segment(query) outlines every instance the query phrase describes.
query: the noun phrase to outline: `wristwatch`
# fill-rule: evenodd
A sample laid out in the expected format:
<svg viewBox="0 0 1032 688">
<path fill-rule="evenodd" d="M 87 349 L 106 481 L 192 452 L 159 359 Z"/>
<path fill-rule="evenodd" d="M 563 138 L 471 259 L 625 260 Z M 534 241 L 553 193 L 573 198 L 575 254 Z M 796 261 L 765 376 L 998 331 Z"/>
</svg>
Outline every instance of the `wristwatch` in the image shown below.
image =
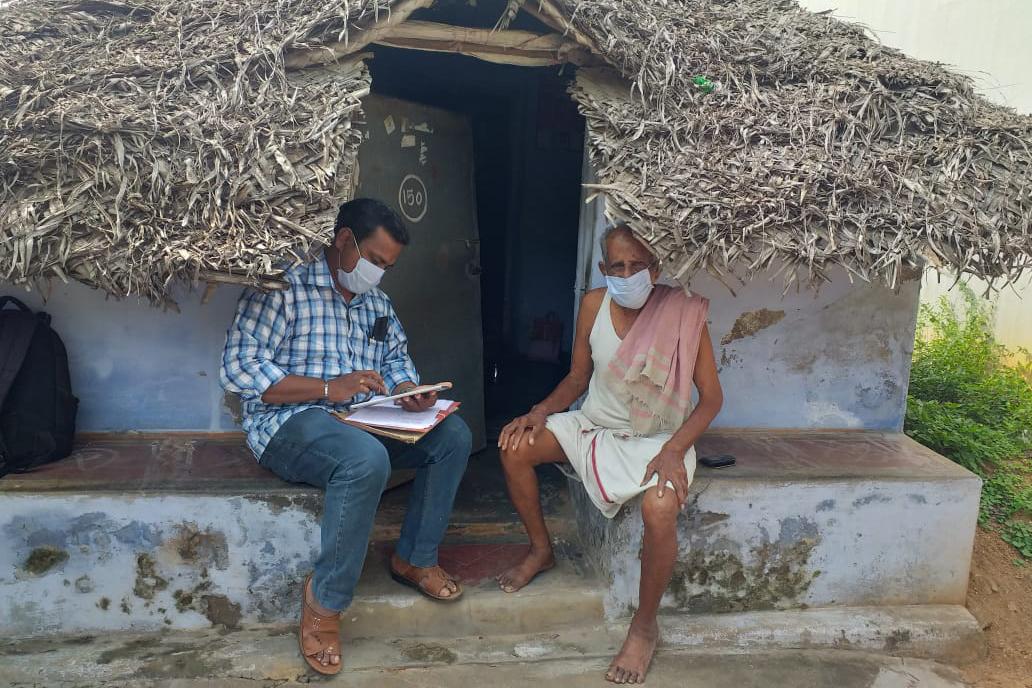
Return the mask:
<svg viewBox="0 0 1032 688">
<path fill-rule="evenodd" d="M 323 399 L 329 402 L 329 379 L 323 379 Z"/>
</svg>

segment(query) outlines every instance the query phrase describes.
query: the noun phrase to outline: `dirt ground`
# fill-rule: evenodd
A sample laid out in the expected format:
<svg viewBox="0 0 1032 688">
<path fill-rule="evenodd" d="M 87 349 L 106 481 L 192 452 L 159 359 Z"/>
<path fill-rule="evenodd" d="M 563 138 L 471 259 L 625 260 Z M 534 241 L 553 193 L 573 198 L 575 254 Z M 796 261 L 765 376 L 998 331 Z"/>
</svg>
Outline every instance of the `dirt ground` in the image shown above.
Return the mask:
<svg viewBox="0 0 1032 688">
<path fill-rule="evenodd" d="M 983 626 L 989 641 L 989 656 L 985 661 L 965 668 L 965 677 L 979 688 L 1032 688 L 1032 563 L 1019 568 L 1012 563 L 1018 556 L 1014 549 L 1002 541 L 999 536 L 979 528 L 976 538 L 967 606 Z"/>
</svg>

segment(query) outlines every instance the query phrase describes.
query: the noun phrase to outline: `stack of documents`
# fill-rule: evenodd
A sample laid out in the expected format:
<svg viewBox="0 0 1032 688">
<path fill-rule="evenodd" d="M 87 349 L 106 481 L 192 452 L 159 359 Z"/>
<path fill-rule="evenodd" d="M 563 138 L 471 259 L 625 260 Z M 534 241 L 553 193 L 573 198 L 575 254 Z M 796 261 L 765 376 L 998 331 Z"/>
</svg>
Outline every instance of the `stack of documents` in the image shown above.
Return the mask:
<svg viewBox="0 0 1032 688">
<path fill-rule="evenodd" d="M 341 412 L 336 415 L 343 421 L 372 433 L 410 443 L 417 441 L 459 407 L 459 402 L 447 400 L 438 400 L 434 406 L 422 412 L 409 412 L 400 407 L 390 403 L 364 407 L 350 412 Z"/>
</svg>

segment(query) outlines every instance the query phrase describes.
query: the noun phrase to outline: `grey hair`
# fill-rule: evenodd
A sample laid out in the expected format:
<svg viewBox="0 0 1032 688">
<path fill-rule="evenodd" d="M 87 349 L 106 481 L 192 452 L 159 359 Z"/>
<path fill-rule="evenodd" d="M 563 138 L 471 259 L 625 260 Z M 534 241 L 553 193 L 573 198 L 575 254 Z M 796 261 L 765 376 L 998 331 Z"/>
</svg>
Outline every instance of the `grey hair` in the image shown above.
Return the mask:
<svg viewBox="0 0 1032 688">
<path fill-rule="evenodd" d="M 604 263 L 608 265 L 608 242 L 612 235 L 619 231 L 622 232 L 624 231 L 629 232 L 634 236 L 633 231 L 626 222 L 618 222 L 607 226 L 600 238 L 600 245 L 603 264 Z"/>
</svg>

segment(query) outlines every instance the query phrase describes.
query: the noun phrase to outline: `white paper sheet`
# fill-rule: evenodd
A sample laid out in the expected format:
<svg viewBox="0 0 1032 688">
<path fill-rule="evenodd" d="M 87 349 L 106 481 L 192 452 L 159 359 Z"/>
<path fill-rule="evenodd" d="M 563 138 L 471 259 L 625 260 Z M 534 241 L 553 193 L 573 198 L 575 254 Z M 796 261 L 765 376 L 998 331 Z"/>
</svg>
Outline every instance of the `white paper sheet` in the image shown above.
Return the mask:
<svg viewBox="0 0 1032 688">
<path fill-rule="evenodd" d="M 396 429 L 419 431 L 431 428 L 435 423 L 439 414 L 452 406 L 455 402 L 450 400 L 438 399 L 434 407 L 421 412 L 409 412 L 397 406 L 390 404 L 366 407 L 357 410 L 348 416 L 348 420 L 372 426 Z"/>
</svg>

